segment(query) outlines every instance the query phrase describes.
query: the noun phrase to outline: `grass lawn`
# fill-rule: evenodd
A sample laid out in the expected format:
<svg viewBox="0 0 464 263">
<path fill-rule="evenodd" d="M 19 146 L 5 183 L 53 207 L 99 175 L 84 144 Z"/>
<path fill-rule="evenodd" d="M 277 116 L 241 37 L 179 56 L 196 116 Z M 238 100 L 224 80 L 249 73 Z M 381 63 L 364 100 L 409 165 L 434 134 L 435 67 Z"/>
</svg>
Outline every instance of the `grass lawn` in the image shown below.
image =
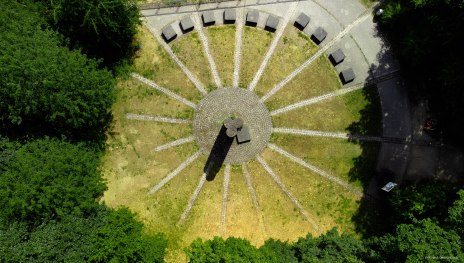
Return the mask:
<svg viewBox="0 0 464 263">
<path fill-rule="evenodd" d="M 332 183 L 318 175 L 311 172 L 305 168 L 268 149 L 262 154 L 270 166 L 306 210 L 313 218 L 319 226 L 319 233 L 324 232 L 338 226 L 341 231 L 353 233 L 354 229 L 351 220 L 351 216 L 356 210 L 359 198 L 342 187 Z M 310 233 L 318 234 L 311 229 Z M 293 224 L 292 219 L 287 225 Z"/>
<path fill-rule="evenodd" d="M 234 64 L 235 38 L 235 26 L 231 25 L 224 25 L 226 26 L 207 27 L 205 30 L 205 34 L 207 35 L 209 42 L 209 46 L 219 74 L 221 80 L 224 87 L 232 87 Z"/>
<path fill-rule="evenodd" d="M 341 88 L 341 84 L 334 69 L 327 58 L 326 56 L 321 56 L 299 74 L 286 85 L 266 101 L 267 107 L 272 110 L 276 109 L 307 99 L 325 94 Z"/>
<path fill-rule="evenodd" d="M 273 127 L 286 127 L 293 128 L 335 132 L 347 132 L 350 125 L 360 121 L 363 117 L 362 112 L 369 103 L 365 95 L 364 90 L 360 90 L 336 97 L 314 104 L 303 107 L 273 116 Z M 380 131 L 380 127 L 375 127 L 362 134 L 377 136 L 381 135 Z M 379 115 L 379 108 L 370 113 L 372 115 Z M 380 118 L 374 120 L 376 120 L 378 126 L 380 123 Z"/>
<path fill-rule="evenodd" d="M 282 148 L 300 158 L 324 170 L 337 177 L 339 177 L 346 181 L 349 181 L 348 174 L 353 164 L 353 159 L 357 157 L 361 154 L 361 147 L 358 145 L 341 139 L 329 138 L 312 137 L 284 134 L 274 134 L 271 141 Z"/>
<path fill-rule="evenodd" d="M 244 26 L 243 30 L 241 53 L 240 77 L 239 86 L 244 88 L 248 88 L 248 86 L 253 79 L 262 62 L 263 58 L 267 51 L 272 41 L 274 34 L 264 30 L 257 28 L 252 27 Z"/>
<path fill-rule="evenodd" d="M 170 43 L 170 45 L 173 51 L 178 57 L 186 66 L 198 79 L 205 87 L 209 91 L 210 91 L 216 88 L 210 69 L 210 66 L 206 57 L 204 53 L 203 46 L 201 42 L 199 37 L 198 32 L 194 31 L 182 36 L 178 39 Z"/>
<path fill-rule="evenodd" d="M 256 93 L 261 96 L 271 89 L 316 52 L 318 48 L 306 35 L 302 33 L 293 26 L 289 26 L 285 31 L 278 44 L 261 78 L 256 87 Z"/>
<path fill-rule="evenodd" d="M 141 27 L 136 37 L 142 47 L 137 53 L 137 57 L 134 62 L 134 71 L 164 87 L 166 87 L 175 92 L 194 102 L 198 102 L 201 98 L 201 94 L 190 81 L 178 66 L 169 56 L 160 44 L 156 40 L 149 30 L 145 27 Z"/>
</svg>

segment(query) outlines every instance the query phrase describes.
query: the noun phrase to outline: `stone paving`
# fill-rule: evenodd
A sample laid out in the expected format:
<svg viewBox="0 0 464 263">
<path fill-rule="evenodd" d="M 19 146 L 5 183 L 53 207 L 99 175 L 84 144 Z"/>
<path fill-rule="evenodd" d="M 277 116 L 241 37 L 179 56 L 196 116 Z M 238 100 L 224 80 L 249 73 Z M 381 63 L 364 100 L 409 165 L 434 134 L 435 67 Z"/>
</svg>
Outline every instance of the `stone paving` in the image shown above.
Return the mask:
<svg viewBox="0 0 464 263">
<path fill-rule="evenodd" d="M 257 154 L 261 153 L 267 145 L 272 132 L 272 122 L 270 113 L 264 104 L 259 102 L 259 98 L 254 92 L 239 88 L 223 88 L 213 91 L 205 96 L 196 109 L 193 125 L 193 132 L 197 142 L 201 149 L 205 154 L 209 154 L 212 148 L 222 126 L 224 120 L 229 117 L 241 118 L 250 131 L 251 141 L 247 143 L 239 145 L 234 141 L 224 163 L 236 164 L 240 164 L 255 158 Z"/>
</svg>

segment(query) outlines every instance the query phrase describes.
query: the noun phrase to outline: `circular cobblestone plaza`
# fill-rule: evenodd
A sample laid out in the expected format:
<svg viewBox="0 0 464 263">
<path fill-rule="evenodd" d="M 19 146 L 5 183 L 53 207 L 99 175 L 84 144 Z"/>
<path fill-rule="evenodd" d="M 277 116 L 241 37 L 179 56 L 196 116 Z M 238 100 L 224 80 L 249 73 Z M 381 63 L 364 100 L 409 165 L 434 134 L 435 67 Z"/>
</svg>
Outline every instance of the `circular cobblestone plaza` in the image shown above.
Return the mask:
<svg viewBox="0 0 464 263">
<path fill-rule="evenodd" d="M 224 162 L 231 164 L 240 164 L 256 157 L 256 155 L 262 152 L 267 145 L 272 133 L 272 122 L 270 113 L 264 104 L 259 101 L 259 97 L 253 92 L 245 89 L 237 88 L 219 88 L 207 94 L 198 105 L 195 111 L 193 126 L 193 133 L 196 141 L 205 154 L 210 154 L 214 144 L 223 124 L 223 121 L 229 117 L 241 118 L 248 129 L 250 133 L 250 142 L 239 144 L 234 140 Z"/>
</svg>

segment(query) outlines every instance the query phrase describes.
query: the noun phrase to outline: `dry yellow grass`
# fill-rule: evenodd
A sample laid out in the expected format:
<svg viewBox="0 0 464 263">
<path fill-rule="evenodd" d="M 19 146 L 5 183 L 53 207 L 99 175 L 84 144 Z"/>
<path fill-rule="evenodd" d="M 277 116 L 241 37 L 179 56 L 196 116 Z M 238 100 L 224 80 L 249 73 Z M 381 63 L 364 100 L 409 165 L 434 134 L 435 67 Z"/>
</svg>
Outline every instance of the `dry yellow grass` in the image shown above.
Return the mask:
<svg viewBox="0 0 464 263">
<path fill-rule="evenodd" d="M 241 51 L 242 52 L 240 70 L 240 77 L 239 86 L 242 87 L 247 88 L 260 66 L 262 62 L 263 58 L 267 51 L 272 41 L 274 34 L 263 30 L 262 29 L 245 26 L 243 29 L 243 35 Z"/>
<path fill-rule="evenodd" d="M 142 25 L 136 37 L 141 45 L 141 49 L 137 53 L 137 57 L 134 62 L 134 70 L 143 76 L 154 81 L 161 86 L 166 87 L 184 97 L 194 102 L 197 102 L 202 98 L 200 93 L 171 58 L 146 27 Z"/>
<path fill-rule="evenodd" d="M 272 238 L 284 240 L 295 240 L 299 237 L 308 233 L 315 233 L 310 224 L 300 213 L 294 206 L 290 200 L 284 195 L 280 189 L 257 161 L 251 161 L 249 164 L 249 171 L 253 179 L 264 220 L 264 224 L 266 231 L 266 235 L 268 238 Z M 264 159 L 268 159 L 266 155 Z"/>
<path fill-rule="evenodd" d="M 305 35 L 292 26 L 289 26 L 285 31 L 278 44 L 266 68 L 262 77 L 256 87 L 256 93 L 261 96 L 262 95 L 272 88 L 306 60 L 317 51 L 317 46 L 311 42 L 311 40 Z"/>
<path fill-rule="evenodd" d="M 359 120 L 360 118 L 360 112 L 365 106 L 367 102 L 361 90 L 339 97 L 335 97 L 319 103 L 310 105 L 273 116 L 273 127 L 287 127 L 303 129 L 308 129 L 322 131 L 345 132 L 349 125 Z"/>
<path fill-rule="evenodd" d="M 299 74 L 279 91 L 266 101 L 266 104 L 271 110 L 283 107 L 296 102 L 325 94 L 341 88 L 341 84 L 333 67 L 325 56 L 321 56 L 308 67 Z"/>
<path fill-rule="evenodd" d="M 235 38 L 235 26 L 231 25 L 222 26 L 210 27 L 206 28 L 205 33 L 209 40 L 209 46 L 219 74 L 221 80 L 224 87 L 232 87 L 234 64 Z"/>
<path fill-rule="evenodd" d="M 353 165 L 353 159 L 357 157 L 361 154 L 361 150 L 360 146 L 342 139 L 328 138 L 312 137 L 284 134 L 274 134 L 272 138 L 272 142 L 298 157 L 326 171 L 335 176 L 349 182 L 348 174 Z M 358 185 L 361 182 L 357 182 Z"/>
<path fill-rule="evenodd" d="M 252 241 L 255 245 L 262 245 L 267 237 L 264 226 L 262 223 L 262 213 L 254 208 L 251 195 L 248 191 L 248 189 L 243 172 L 240 166 L 232 166 L 228 203 L 227 210 L 226 236 L 232 236 L 245 238 Z"/>
<path fill-rule="evenodd" d="M 178 39 L 170 43 L 170 45 L 173 51 L 178 57 L 197 78 L 201 82 L 202 82 L 206 89 L 210 91 L 216 88 L 210 69 L 210 66 L 206 57 L 204 53 L 203 46 L 201 42 L 199 37 L 198 32 L 195 31 L 182 36 Z"/>
<path fill-rule="evenodd" d="M 344 188 L 335 184 L 324 178 L 307 170 L 307 169 L 270 150 L 266 150 L 263 155 L 274 172 L 280 177 L 282 181 L 316 222 L 319 226 L 319 233 L 323 233 L 328 230 L 334 227 L 339 227 L 340 231 L 354 233 L 354 227 L 351 221 L 351 216 L 356 210 L 358 206 L 356 202 L 360 199 Z"/>
</svg>

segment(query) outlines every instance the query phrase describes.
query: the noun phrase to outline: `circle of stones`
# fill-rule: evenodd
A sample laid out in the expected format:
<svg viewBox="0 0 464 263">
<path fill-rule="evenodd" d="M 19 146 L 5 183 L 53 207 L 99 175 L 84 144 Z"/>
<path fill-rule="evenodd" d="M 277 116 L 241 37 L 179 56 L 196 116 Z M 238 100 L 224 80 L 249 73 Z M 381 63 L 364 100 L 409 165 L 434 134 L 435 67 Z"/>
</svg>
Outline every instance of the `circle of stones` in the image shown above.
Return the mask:
<svg viewBox="0 0 464 263">
<path fill-rule="evenodd" d="M 224 161 L 225 163 L 236 164 L 243 163 L 254 158 L 266 148 L 272 133 L 272 121 L 270 113 L 264 104 L 259 101 L 259 97 L 253 92 L 242 88 L 219 88 L 207 94 L 198 105 L 196 109 L 193 124 L 193 134 L 197 143 L 205 154 L 209 155 L 223 124 L 224 120 L 230 117 L 237 118 L 242 118 L 244 126 L 248 127 L 250 135 L 251 141 L 243 144 L 237 144 L 235 139 Z"/>
</svg>

